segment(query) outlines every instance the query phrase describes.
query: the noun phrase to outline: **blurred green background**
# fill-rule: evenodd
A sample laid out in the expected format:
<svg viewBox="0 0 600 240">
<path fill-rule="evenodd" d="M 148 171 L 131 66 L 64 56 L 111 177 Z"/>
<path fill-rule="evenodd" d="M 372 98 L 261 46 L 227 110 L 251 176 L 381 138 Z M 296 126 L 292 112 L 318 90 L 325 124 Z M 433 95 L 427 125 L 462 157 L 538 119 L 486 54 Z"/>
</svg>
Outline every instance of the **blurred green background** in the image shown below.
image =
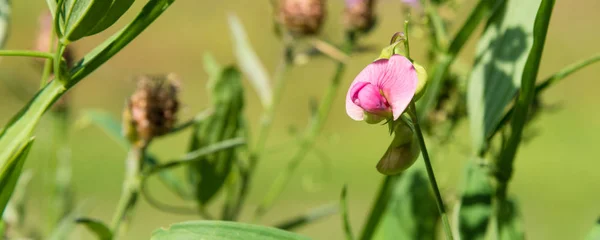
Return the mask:
<svg viewBox="0 0 600 240">
<path fill-rule="evenodd" d="M 600 67 L 592 66 L 573 75 L 543 94 L 543 102 L 556 107 L 542 114 L 526 131 L 536 137 L 523 145 L 519 152 L 510 191 L 521 203 L 527 235 L 531 239 L 582 239 L 600 214 L 599 140 L 600 124 L 599 97 L 597 92 Z M 71 94 L 75 117 L 84 109 L 104 109 L 119 117 L 126 98 L 135 85 L 131 78 L 139 74 L 176 72 L 183 78 L 181 97 L 183 108 L 179 115 L 181 120 L 188 119 L 209 105 L 205 88 L 207 76 L 202 69 L 203 54 L 210 51 L 222 63 L 235 63 L 226 17 L 230 13 L 237 14 L 245 26 L 253 46 L 269 72 L 274 72 L 281 49 L 280 41 L 273 34 L 268 1 L 238 0 L 212 1 L 188 1 L 180 0 L 129 46 L 72 90 Z M 351 221 L 357 233 L 360 229 L 382 177 L 375 169 L 375 165 L 391 139 L 385 126 L 374 126 L 352 121 L 345 115 L 344 98 L 346 87 L 360 70 L 375 58 L 394 32 L 401 30 L 403 19 L 400 0 L 385 0 L 378 3 L 379 24 L 372 34 L 360 41 L 374 50 L 353 54 L 333 110 L 318 143 L 318 148 L 326 153 L 329 160 L 323 160 L 313 153 L 306 158 L 276 205 L 264 220 L 263 224 L 272 224 L 323 204 L 337 202 L 343 184 L 348 184 Z M 274 177 L 287 161 L 295 149 L 291 142 L 290 129 L 303 129 L 309 118 L 309 99 L 321 97 L 333 73 L 335 62 L 320 56 L 293 70 L 268 144 L 270 151 L 261 164 L 242 220 L 247 220 Z M 86 215 L 109 221 L 121 191 L 125 152 L 97 127 L 73 128 L 71 141 L 74 172 L 73 177 L 77 200 L 86 202 Z M 541 79 L 568 64 L 600 52 L 598 24 L 600 0 L 556 1 L 540 72 Z M 38 140 L 26 165 L 34 174 L 29 201 L 29 221 L 34 226 L 42 223 L 47 202 L 44 197 L 51 177 L 42 172 L 48 167 L 51 127 L 46 118 L 37 129 Z M 451 147 L 434 153 L 434 167 L 447 202 L 453 204 L 464 163 L 468 160 L 470 135 L 465 121 L 455 136 Z M 6 49 L 30 49 L 35 42 L 38 17 L 46 6 L 43 0 L 13 1 L 12 31 Z M 194 215 L 177 215 L 160 212 L 141 201 L 126 239 L 148 239 L 154 229 L 175 222 L 196 219 Z M 0 63 L 0 79 L 35 90 L 40 74 L 30 59 L 3 57 Z M 340 216 L 336 215 L 298 230 L 304 234 L 317 239 L 342 239 Z M 185 151 L 189 133 L 185 132 L 153 143 L 151 150 L 163 160 L 182 155 Z M 341 14 L 343 10 L 343 0 L 328 1 L 328 17 L 321 36 L 326 40 L 339 42 L 342 35 Z M 0 84 L 0 122 L 4 123 L 25 104 L 15 89 Z M 262 108 L 246 81 L 248 102 L 246 112 L 254 134 Z M 80 57 L 118 28 L 113 26 L 108 32 L 75 43 L 75 56 Z M 173 204 L 182 204 L 157 181 L 151 181 L 153 195 Z M 461 60 L 471 65 L 476 41 L 472 39 L 461 53 Z M 453 30 L 460 25 L 475 1 L 466 1 L 457 14 Z M 411 44 L 414 59 L 424 58 L 426 46 L 420 46 L 418 39 Z M 117 25 L 122 26 L 139 10 L 145 1 L 139 1 Z M 87 239 L 91 236 L 80 226 L 73 235 L 73 239 Z"/>
</svg>

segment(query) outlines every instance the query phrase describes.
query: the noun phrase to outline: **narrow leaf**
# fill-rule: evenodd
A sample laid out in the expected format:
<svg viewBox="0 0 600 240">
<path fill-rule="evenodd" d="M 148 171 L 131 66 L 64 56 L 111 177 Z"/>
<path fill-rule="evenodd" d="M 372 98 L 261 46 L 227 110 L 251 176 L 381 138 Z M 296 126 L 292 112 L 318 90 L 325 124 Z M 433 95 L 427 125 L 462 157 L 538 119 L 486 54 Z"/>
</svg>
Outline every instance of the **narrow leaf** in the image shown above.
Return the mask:
<svg viewBox="0 0 600 240">
<path fill-rule="evenodd" d="M 3 49 L 4 47 L 9 34 L 10 28 L 9 24 L 10 24 L 11 11 L 11 7 L 10 0 L 0 0 L 0 49 Z"/>
<path fill-rule="evenodd" d="M 501 119 L 505 109 L 521 86 L 521 78 L 533 41 L 533 27 L 537 10 L 540 5 L 541 0 L 532 0 L 528 1 L 506 1 L 490 20 L 477 46 L 475 63 L 470 77 L 467 95 L 467 107 L 469 115 L 474 150 L 478 151 L 484 147 L 486 137 Z"/>
<path fill-rule="evenodd" d="M 477 164 L 477 162 L 482 162 L 482 160 L 472 160 L 467 164 L 464 187 L 460 199 L 458 219 L 458 225 L 459 233 L 462 239 L 476 240 L 479 239 L 483 240 L 487 231 L 492 213 L 492 198 L 494 190 L 491 181 L 489 173 L 486 168 Z"/>
<path fill-rule="evenodd" d="M 228 17 L 230 29 L 234 42 L 234 50 L 239 64 L 242 70 L 248 77 L 260 98 L 263 107 L 267 108 L 272 105 L 272 92 L 268 75 L 260 60 L 252 48 L 242 24 L 241 23 L 236 15 L 232 14 Z"/>
<path fill-rule="evenodd" d="M 171 225 L 168 229 L 162 228 L 154 231 L 150 240 L 174 240 L 195 239 L 218 240 L 307 240 L 311 238 L 271 227 L 260 226 L 242 223 L 221 221 L 191 221 Z"/>
<path fill-rule="evenodd" d="M 118 121 L 109 113 L 105 111 L 101 110 L 85 110 L 78 119 L 75 124 L 77 128 L 84 128 L 93 125 L 95 125 L 105 132 L 111 139 L 117 143 L 124 149 L 128 149 L 130 144 L 125 138 L 122 133 L 122 127 L 119 121 Z"/>
<path fill-rule="evenodd" d="M 381 185 L 379 189 L 377 197 L 373 203 L 368 217 L 365 223 L 363 228 L 359 239 L 363 240 L 367 240 L 372 239 L 375 232 L 384 215 L 388 206 L 388 203 L 391 197 L 395 181 L 395 178 L 400 178 L 400 176 L 386 176 L 382 181 Z"/>
<path fill-rule="evenodd" d="M 80 218 L 75 221 L 79 224 L 83 224 L 87 229 L 95 234 L 99 240 L 111 240 L 113 236 L 113 235 L 110 229 L 102 222 L 100 220 L 88 218 Z"/>
<path fill-rule="evenodd" d="M 96 34 L 105 30 L 114 24 L 121 16 L 125 14 L 127 10 L 131 7 L 135 0 L 112 0 L 112 3 L 106 13 L 101 19 L 100 21 L 96 23 L 94 27 L 88 32 L 87 31 L 86 36 L 90 36 Z"/>
<path fill-rule="evenodd" d="M 315 222 L 324 218 L 332 215 L 336 213 L 339 207 L 334 204 L 327 204 L 329 205 L 322 206 L 312 210 L 307 213 L 300 216 L 295 217 L 291 219 L 283 221 L 280 223 L 275 225 L 276 228 L 290 231 L 298 228 Z"/>
<path fill-rule="evenodd" d="M 8 159 L 9 164 L 5 167 L 3 166 L 0 170 L 0 216 L 2 216 L 4 212 L 6 206 L 11 197 L 18 180 L 21 174 L 22 167 L 34 141 L 34 138 L 30 138 L 29 141 L 17 148 L 16 151 L 11 154 L 9 160 Z"/>
<path fill-rule="evenodd" d="M 345 234 L 347 240 L 352 240 L 354 239 L 354 235 L 352 229 L 349 218 L 347 202 L 347 187 L 348 186 L 344 185 L 341 195 L 340 200 L 341 218 L 342 216 L 343 227 Z"/>
</svg>

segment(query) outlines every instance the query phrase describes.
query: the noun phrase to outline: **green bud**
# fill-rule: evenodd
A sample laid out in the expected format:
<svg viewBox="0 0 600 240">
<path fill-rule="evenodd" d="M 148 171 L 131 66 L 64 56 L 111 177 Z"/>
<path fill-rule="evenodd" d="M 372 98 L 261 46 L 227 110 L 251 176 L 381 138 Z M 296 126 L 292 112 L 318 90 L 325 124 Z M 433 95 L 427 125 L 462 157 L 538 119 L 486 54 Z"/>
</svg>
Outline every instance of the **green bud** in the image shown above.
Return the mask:
<svg viewBox="0 0 600 240">
<path fill-rule="evenodd" d="M 385 175 L 396 175 L 407 169 L 414 164 L 420 153 L 420 147 L 417 139 L 411 128 L 406 124 L 401 122 L 395 127 L 394 134 L 394 139 L 381 159 L 378 163 L 376 167 L 379 172 Z"/>
<path fill-rule="evenodd" d="M 428 79 L 428 75 L 424 67 L 423 67 L 415 62 L 413 62 L 413 65 L 417 73 L 418 83 L 415 94 L 414 101 L 416 101 L 420 99 L 425 92 L 427 88 Z"/>
</svg>

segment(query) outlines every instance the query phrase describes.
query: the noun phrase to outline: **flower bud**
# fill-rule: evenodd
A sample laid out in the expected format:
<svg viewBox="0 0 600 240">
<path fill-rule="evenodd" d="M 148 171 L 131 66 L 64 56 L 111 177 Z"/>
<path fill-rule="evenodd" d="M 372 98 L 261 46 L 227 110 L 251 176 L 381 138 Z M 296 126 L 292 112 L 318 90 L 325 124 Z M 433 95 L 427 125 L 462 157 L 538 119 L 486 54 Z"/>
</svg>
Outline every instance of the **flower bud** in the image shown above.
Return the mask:
<svg viewBox="0 0 600 240">
<path fill-rule="evenodd" d="M 373 13 L 374 4 L 375 0 L 346 0 L 345 10 L 344 15 L 344 24 L 347 30 L 352 32 L 356 31 L 360 32 L 365 33 L 369 32 L 373 27 L 375 25 L 376 19 Z"/>
<path fill-rule="evenodd" d="M 386 175 L 394 175 L 402 172 L 412 166 L 417 159 L 420 153 L 420 147 L 416 136 L 410 127 L 401 121 L 398 121 L 398 125 L 395 127 L 394 134 L 394 138 L 384 155 L 378 163 L 376 167 L 379 172 Z"/>
<path fill-rule="evenodd" d="M 153 76 L 147 75 L 141 76 L 138 80 L 137 88 L 130 98 L 123 115 L 124 133 L 132 143 L 139 144 L 147 144 L 153 137 L 157 137 L 167 133 L 174 127 L 176 120 L 176 114 L 179 108 L 179 102 L 177 97 L 179 86 L 179 81 L 173 73 L 168 75 L 159 75 Z"/>
<path fill-rule="evenodd" d="M 428 85 L 428 75 L 424 67 L 413 61 L 413 65 L 417 73 L 418 82 L 417 85 L 414 101 L 416 101 L 420 99 L 426 91 L 426 89 Z"/>
<path fill-rule="evenodd" d="M 282 0 L 280 3 L 280 10 L 279 17 L 281 22 L 291 34 L 300 36 L 313 35 L 319 31 L 323 23 L 326 13 L 324 0 Z"/>
</svg>

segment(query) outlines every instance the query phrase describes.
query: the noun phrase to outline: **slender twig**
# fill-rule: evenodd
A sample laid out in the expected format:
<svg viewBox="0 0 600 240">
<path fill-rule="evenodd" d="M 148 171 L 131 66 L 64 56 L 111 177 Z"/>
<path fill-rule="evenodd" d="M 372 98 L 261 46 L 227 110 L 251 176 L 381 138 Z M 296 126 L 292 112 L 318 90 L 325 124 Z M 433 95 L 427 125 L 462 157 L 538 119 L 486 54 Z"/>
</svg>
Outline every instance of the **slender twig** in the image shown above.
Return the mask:
<svg viewBox="0 0 600 240">
<path fill-rule="evenodd" d="M 0 56 L 13 56 L 28 57 L 32 57 L 50 59 L 54 59 L 54 55 L 52 53 L 36 51 L 24 50 L 0 50 Z"/>
<path fill-rule="evenodd" d="M 274 201 L 281 193 L 291 178 L 293 173 L 311 149 L 324 123 L 327 118 L 341 82 L 341 79 L 345 70 L 346 64 L 342 62 L 338 62 L 337 68 L 331 82 L 319 107 L 316 116 L 314 116 L 306 129 L 300 144 L 299 148 L 296 153 L 291 159 L 286 168 L 278 175 L 260 204 L 255 213 L 255 221 L 259 220 L 269 209 Z M 348 34 L 344 48 L 344 52 L 350 53 L 354 44 L 355 38 L 354 34 Z"/>
<path fill-rule="evenodd" d="M 441 215 L 442 221 L 446 235 L 446 239 L 452 240 L 453 238 L 451 229 L 442 197 L 437 184 L 429 155 L 427 150 L 422 131 L 420 127 L 419 121 L 417 115 L 415 103 L 411 101 L 408 112 L 413 122 L 423 157 L 426 167 L 427 172 L 431 186 L 435 194 L 436 201 L 438 209 Z"/>
</svg>

